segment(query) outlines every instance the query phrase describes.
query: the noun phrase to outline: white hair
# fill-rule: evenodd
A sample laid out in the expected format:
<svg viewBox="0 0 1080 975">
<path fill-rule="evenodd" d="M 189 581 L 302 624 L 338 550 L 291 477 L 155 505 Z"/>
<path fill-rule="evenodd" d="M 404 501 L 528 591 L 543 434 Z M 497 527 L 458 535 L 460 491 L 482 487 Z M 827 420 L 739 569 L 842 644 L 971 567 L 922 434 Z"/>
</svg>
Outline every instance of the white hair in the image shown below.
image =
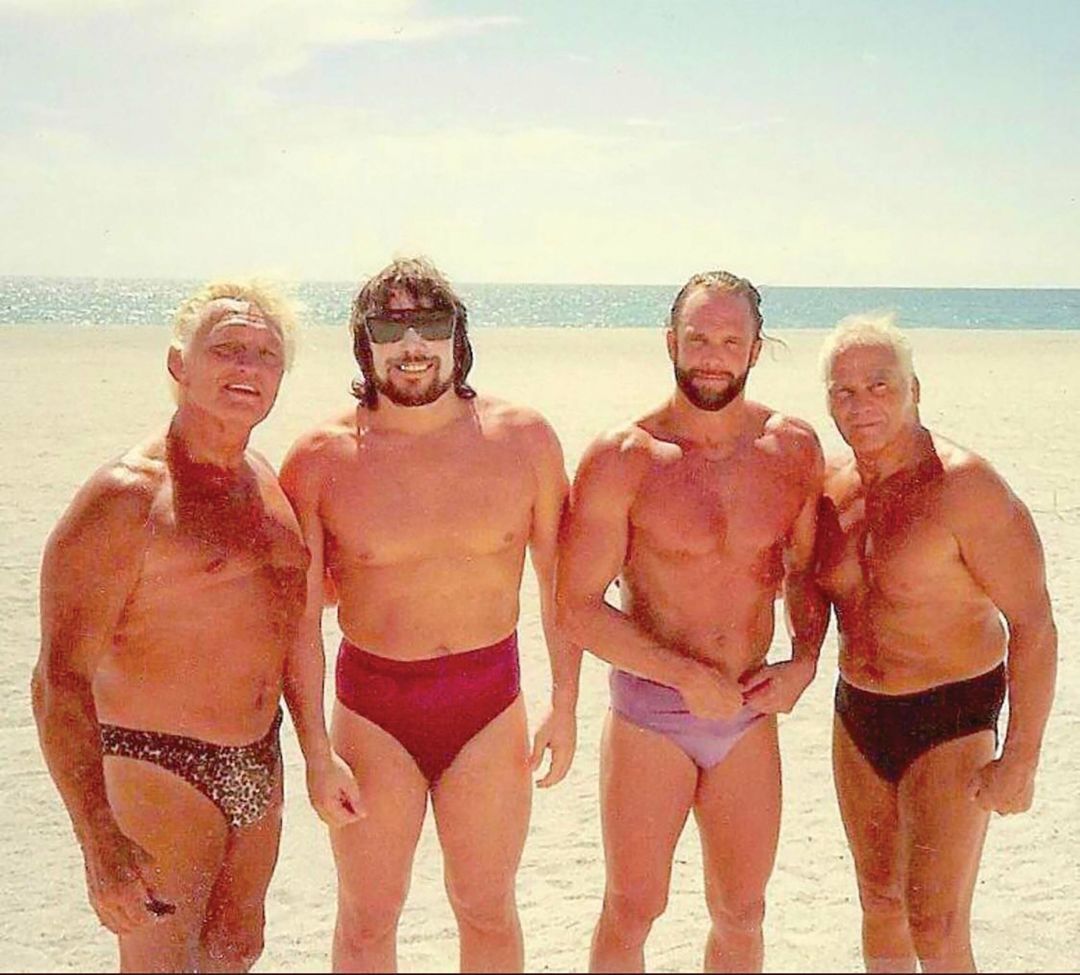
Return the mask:
<svg viewBox="0 0 1080 975">
<path fill-rule="evenodd" d="M 233 298 L 256 305 L 265 318 L 277 325 L 280 330 L 284 349 L 285 369 L 291 368 L 295 353 L 298 317 L 296 305 L 281 289 L 268 281 L 256 278 L 218 279 L 206 284 L 194 294 L 182 301 L 175 311 L 172 326 L 172 346 L 181 352 L 185 352 L 199 326 L 203 310 L 210 302 L 224 298 Z"/>
<path fill-rule="evenodd" d="M 892 312 L 873 312 L 849 315 L 840 320 L 826 339 L 819 354 L 819 362 L 823 379 L 828 383 L 834 362 L 841 353 L 852 347 L 878 347 L 891 349 L 895 355 L 898 363 L 906 377 L 914 378 L 913 352 L 908 339 L 896 325 L 896 314 Z"/>
</svg>

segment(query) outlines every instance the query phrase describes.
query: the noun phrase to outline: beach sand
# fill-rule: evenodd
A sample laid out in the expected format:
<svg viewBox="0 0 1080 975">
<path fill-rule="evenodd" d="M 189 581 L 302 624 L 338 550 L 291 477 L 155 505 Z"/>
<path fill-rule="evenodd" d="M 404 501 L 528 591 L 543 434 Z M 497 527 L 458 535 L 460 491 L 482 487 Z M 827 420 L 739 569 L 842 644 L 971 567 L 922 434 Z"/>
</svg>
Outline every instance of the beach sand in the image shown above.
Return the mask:
<svg viewBox="0 0 1080 975">
<path fill-rule="evenodd" d="M 0 824 L 0 968 L 6 971 L 90 971 L 116 968 L 115 938 L 98 925 L 85 896 L 81 860 L 66 814 L 40 757 L 27 689 L 38 649 L 37 578 L 43 541 L 77 487 L 93 469 L 168 420 L 171 406 L 165 377 L 165 330 L 133 328 L 0 328 L 0 437 L 6 452 L 0 475 L 0 646 L 0 711 L 6 754 L 0 770 L 4 814 Z M 1034 808 L 1029 814 L 992 821 L 974 903 L 974 945 L 981 968 L 1000 971 L 1072 970 L 1080 960 L 1080 828 L 1076 796 L 1080 773 L 1080 674 L 1074 649 L 1080 623 L 1080 447 L 1073 431 L 1080 411 L 1080 333 L 912 331 L 925 424 L 988 457 L 1033 510 L 1044 543 L 1061 647 L 1057 700 L 1047 734 Z M 855 879 L 834 799 L 829 758 L 836 641 L 830 629 L 818 675 L 793 715 L 780 719 L 785 802 L 777 864 L 768 893 L 766 968 L 775 971 L 861 971 Z M 671 390 L 670 368 L 657 330 L 476 329 L 474 384 L 482 391 L 533 406 L 549 419 L 562 439 L 570 472 L 596 433 L 651 408 Z M 607 706 L 606 667 L 588 656 L 583 667 L 577 759 L 568 778 L 555 789 L 537 792 L 518 887 L 529 971 L 583 971 L 603 889 L 603 862 L 597 804 L 598 741 Z M 255 970 L 326 971 L 335 910 L 335 877 L 326 831 L 307 804 L 296 737 L 287 721 L 283 740 L 287 769 L 285 822 L 280 861 L 269 892 L 265 952 Z M 344 328 L 309 328 L 273 415 L 256 432 L 253 443 L 276 465 L 299 432 L 349 403 L 350 347 Z M 412 888 L 400 928 L 400 966 L 404 971 L 455 971 L 457 936 L 442 887 L 440 859 L 430 816 L 417 855 Z M 823 332 L 784 333 L 785 347 L 765 351 L 749 382 L 749 396 L 812 422 L 829 452 L 842 446 L 825 412 L 816 358 Z M 647 948 L 648 966 L 659 971 L 699 971 L 707 926 L 696 829 L 689 825 L 678 847 L 667 914 L 656 924 Z M 534 579 L 526 569 L 520 629 L 526 699 L 534 723 L 547 697 L 548 679 Z M 338 627 L 326 616 L 326 644 L 335 647 Z"/>
</svg>

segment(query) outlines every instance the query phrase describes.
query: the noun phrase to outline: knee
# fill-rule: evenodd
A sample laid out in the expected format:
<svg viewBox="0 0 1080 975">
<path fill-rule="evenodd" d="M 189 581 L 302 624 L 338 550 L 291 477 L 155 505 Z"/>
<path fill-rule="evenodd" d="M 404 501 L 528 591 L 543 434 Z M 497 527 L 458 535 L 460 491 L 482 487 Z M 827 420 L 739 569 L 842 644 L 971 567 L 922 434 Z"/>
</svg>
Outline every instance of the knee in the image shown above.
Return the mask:
<svg viewBox="0 0 1080 975">
<path fill-rule="evenodd" d="M 515 924 L 517 917 L 516 898 L 512 884 L 456 884 L 447 882 L 448 899 L 459 924 L 478 931 L 491 932 L 502 931 Z"/>
<path fill-rule="evenodd" d="M 218 969 L 232 971 L 248 971 L 262 954 L 264 946 L 264 911 L 254 909 L 241 916 L 214 918 L 204 927 L 201 936 L 202 953 L 213 960 Z"/>
<path fill-rule="evenodd" d="M 871 922 L 901 921 L 906 919 L 906 908 L 902 887 L 898 882 L 886 881 L 868 881 L 861 878 L 859 886 L 859 896 L 864 919 Z"/>
<path fill-rule="evenodd" d="M 347 944 L 359 948 L 385 939 L 396 931 L 407 894 L 407 889 L 394 890 L 384 887 L 377 892 L 366 892 L 366 896 L 354 897 L 339 896 L 336 937 Z"/>
<path fill-rule="evenodd" d="M 932 959 L 947 953 L 951 953 L 959 941 L 966 941 L 968 937 L 967 922 L 959 910 L 939 910 L 913 909 L 909 916 L 909 924 L 912 937 L 917 953 L 921 959 Z"/>
<path fill-rule="evenodd" d="M 654 923 L 665 911 L 668 903 L 667 890 L 652 888 L 645 884 L 639 884 L 626 888 L 609 889 L 605 892 L 604 905 L 604 913 L 612 925 L 631 941 L 644 940 Z"/>
<path fill-rule="evenodd" d="M 728 931 L 745 932 L 756 932 L 761 928 L 765 915 L 765 901 L 763 895 L 749 897 L 741 896 L 716 896 L 709 898 L 709 913 L 713 925 Z"/>
</svg>

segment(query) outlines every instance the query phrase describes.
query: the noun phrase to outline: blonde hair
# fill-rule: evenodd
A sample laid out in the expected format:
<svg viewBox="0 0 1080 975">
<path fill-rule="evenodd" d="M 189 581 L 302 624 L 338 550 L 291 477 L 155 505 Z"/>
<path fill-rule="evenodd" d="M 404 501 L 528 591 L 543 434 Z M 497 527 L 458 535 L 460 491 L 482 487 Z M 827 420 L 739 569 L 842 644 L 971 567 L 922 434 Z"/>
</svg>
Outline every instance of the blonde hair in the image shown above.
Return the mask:
<svg viewBox="0 0 1080 975">
<path fill-rule="evenodd" d="M 253 277 L 222 279 L 209 282 L 179 304 L 175 310 L 172 325 L 173 336 L 171 345 L 182 353 L 187 349 L 199 326 L 203 310 L 210 302 L 224 298 L 232 298 L 256 305 L 264 317 L 276 324 L 280 330 L 284 349 L 285 369 L 290 368 L 294 360 L 298 325 L 298 308 L 295 302 L 278 286 L 266 280 Z"/>
<path fill-rule="evenodd" d="M 819 363 L 823 380 L 829 381 L 832 367 L 838 355 L 850 348 L 857 347 L 879 347 L 891 349 L 906 377 L 911 378 L 915 376 L 912 347 L 904 334 L 895 324 L 897 315 L 893 312 L 870 312 L 850 315 L 839 321 L 824 342 L 819 355 Z"/>
</svg>

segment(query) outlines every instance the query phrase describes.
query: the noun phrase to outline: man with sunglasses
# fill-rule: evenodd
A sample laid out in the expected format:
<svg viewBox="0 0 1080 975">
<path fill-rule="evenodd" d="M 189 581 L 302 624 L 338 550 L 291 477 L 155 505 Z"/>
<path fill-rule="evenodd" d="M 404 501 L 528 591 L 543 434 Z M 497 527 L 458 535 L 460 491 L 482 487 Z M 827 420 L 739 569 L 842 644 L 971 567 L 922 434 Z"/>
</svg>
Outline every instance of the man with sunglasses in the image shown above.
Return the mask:
<svg viewBox="0 0 1080 975">
<path fill-rule="evenodd" d="M 525 960 L 513 886 L 527 830 L 531 801 L 530 772 L 550 749 L 551 766 L 538 785 L 553 785 L 566 775 L 575 748 L 575 711 L 580 652 L 557 633 L 553 621 L 554 562 L 558 529 L 568 490 L 561 448 L 548 423 L 531 411 L 476 394 L 466 381 L 472 361 L 465 307 L 442 275 L 427 260 L 396 260 L 364 285 L 354 303 L 350 324 L 361 374 L 353 385 L 359 404 L 299 439 L 282 468 L 281 481 L 297 512 L 312 557 L 302 651 L 309 667 L 308 700 L 321 700 L 324 666 L 320 616 L 327 588 L 335 591 L 342 641 L 337 660 L 331 735 L 334 750 L 352 767 L 360 790 L 363 818 L 330 832 L 340 884 L 333 950 L 334 970 L 396 970 L 396 927 L 407 894 L 412 861 L 430 795 L 445 861 L 446 886 L 458 924 L 462 970 L 521 971 Z M 530 749 L 520 688 L 516 635 L 521 577 L 526 547 L 536 570 L 553 677 L 552 706 Z"/>
</svg>

